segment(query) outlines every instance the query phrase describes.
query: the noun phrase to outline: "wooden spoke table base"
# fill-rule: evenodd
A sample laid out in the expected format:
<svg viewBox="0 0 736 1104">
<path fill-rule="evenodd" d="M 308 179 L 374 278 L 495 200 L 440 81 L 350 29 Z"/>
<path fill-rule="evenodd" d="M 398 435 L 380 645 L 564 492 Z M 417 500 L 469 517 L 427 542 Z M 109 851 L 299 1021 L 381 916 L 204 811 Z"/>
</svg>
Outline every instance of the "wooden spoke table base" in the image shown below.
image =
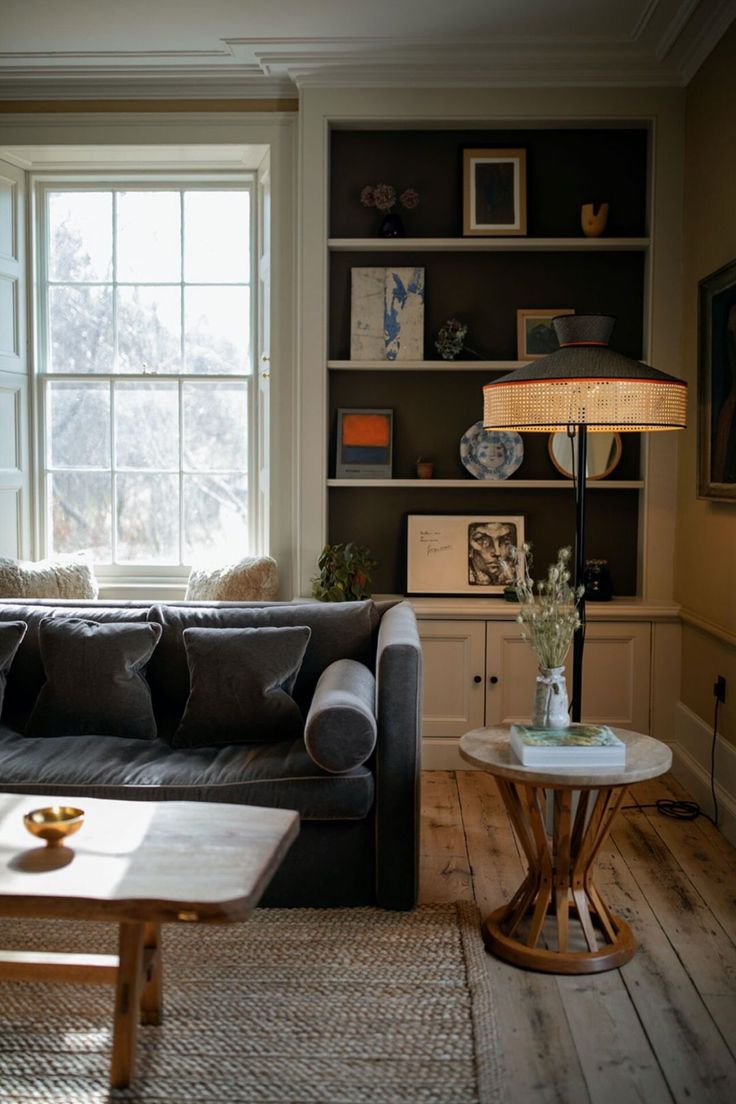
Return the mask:
<svg viewBox="0 0 736 1104">
<path fill-rule="evenodd" d="M 633 956 L 637 944 L 628 925 L 608 909 L 593 881 L 593 866 L 627 790 L 623 786 L 594 790 L 552 790 L 553 828 L 551 837 L 547 835 L 545 821 L 548 790 L 542 787 L 496 779 L 503 801 L 528 864 L 528 874 L 510 902 L 493 912 L 483 923 L 482 932 L 487 948 L 499 957 L 520 966 L 546 972 L 578 974 L 602 971 L 620 966 Z M 572 939 L 582 933 L 585 950 L 571 950 Z M 546 917 L 554 917 L 553 935 L 547 935 Z M 552 947 L 539 946 L 545 934 Z M 574 794 L 578 799 L 574 811 Z"/>
<path fill-rule="evenodd" d="M 623 730 L 613 730 L 626 744 L 626 765 L 608 768 L 533 768 L 523 766 L 512 753 L 507 728 L 492 728 L 470 731 L 460 739 L 461 756 L 476 767 L 493 774 L 527 864 L 527 875 L 510 901 L 490 914 L 483 923 L 482 932 L 487 949 L 497 956 L 516 965 L 548 973 L 573 974 L 596 973 L 621 966 L 635 954 L 636 942 L 630 927 L 609 909 L 594 882 L 594 866 L 630 784 L 658 776 L 669 769 L 672 757 L 668 746 L 647 736 Z M 551 810 L 551 833 L 546 829 Z"/>
</svg>

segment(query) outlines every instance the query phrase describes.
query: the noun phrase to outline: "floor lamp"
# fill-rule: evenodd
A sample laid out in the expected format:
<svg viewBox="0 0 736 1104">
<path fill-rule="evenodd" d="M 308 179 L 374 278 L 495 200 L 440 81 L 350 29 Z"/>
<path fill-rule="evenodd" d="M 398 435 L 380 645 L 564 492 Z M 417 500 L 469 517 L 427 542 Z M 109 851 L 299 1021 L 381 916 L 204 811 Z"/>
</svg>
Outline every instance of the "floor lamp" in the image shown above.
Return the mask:
<svg viewBox="0 0 736 1104">
<path fill-rule="evenodd" d="M 587 438 L 588 432 L 645 432 L 680 429 L 686 427 L 687 386 L 684 381 L 617 353 L 607 347 L 616 319 L 601 315 L 569 315 L 552 319 L 560 348 L 484 386 L 484 428 L 525 432 L 566 432 L 577 441 L 574 481 L 576 500 L 574 575 L 575 587 L 582 584 L 585 565 L 585 521 Z M 573 636 L 572 721 L 582 720 L 582 672 L 585 620 L 585 595 L 579 601 L 580 627 Z"/>
</svg>

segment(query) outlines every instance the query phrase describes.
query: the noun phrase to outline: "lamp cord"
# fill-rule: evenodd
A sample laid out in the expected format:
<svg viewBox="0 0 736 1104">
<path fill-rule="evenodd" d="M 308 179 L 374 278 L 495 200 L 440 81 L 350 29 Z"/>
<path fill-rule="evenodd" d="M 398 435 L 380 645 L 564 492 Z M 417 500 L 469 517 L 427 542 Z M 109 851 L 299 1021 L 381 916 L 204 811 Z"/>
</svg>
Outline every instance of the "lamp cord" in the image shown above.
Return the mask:
<svg viewBox="0 0 736 1104">
<path fill-rule="evenodd" d="M 700 815 L 704 817 L 718 829 L 719 809 L 715 784 L 715 759 L 717 743 L 718 720 L 720 700 L 716 698 L 715 702 L 710 761 L 710 785 L 713 808 L 713 817 L 704 811 L 696 801 L 679 799 L 659 799 L 653 803 L 646 804 L 636 803 L 624 806 L 621 808 L 641 810 L 655 807 L 660 814 L 679 820 L 696 820 Z"/>
</svg>

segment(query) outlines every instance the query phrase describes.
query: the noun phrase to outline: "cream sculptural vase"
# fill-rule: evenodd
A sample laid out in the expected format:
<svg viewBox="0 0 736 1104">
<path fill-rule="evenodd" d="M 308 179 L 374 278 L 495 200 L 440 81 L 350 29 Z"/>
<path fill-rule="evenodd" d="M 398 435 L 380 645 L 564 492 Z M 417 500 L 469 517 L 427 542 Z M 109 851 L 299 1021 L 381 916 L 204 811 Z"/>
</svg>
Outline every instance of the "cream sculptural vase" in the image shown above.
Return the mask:
<svg viewBox="0 0 736 1104">
<path fill-rule="evenodd" d="M 569 724 L 567 686 L 563 666 L 548 668 L 540 666 L 537 674 L 531 721 L 532 727 L 553 728 L 566 728 Z"/>
<path fill-rule="evenodd" d="M 589 203 L 581 206 L 581 226 L 584 234 L 588 237 L 596 237 L 601 235 L 604 231 L 606 227 L 609 210 L 609 203 L 603 203 L 597 204 Z"/>
</svg>

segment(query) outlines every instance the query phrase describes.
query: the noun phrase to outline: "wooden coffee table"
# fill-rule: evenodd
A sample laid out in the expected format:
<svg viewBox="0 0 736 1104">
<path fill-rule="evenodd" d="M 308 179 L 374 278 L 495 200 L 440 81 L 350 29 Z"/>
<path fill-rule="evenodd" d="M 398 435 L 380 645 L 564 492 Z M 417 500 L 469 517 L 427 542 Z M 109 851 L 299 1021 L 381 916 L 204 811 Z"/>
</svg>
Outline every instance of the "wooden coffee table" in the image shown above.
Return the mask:
<svg viewBox="0 0 736 1104">
<path fill-rule="evenodd" d="M 490 914 L 484 921 L 482 931 L 487 948 L 498 957 L 527 968 L 552 973 L 577 974 L 599 972 L 617 967 L 632 958 L 637 943 L 629 926 L 607 907 L 592 877 L 597 858 L 630 784 L 660 776 L 670 768 L 673 755 L 666 745 L 648 736 L 620 729 L 612 729 L 626 744 L 626 763 L 624 767 L 563 769 L 524 767 L 511 751 L 508 728 L 487 728 L 466 733 L 459 742 L 462 758 L 495 776 L 506 810 L 529 866 L 525 878 L 510 901 Z M 554 917 L 555 933 L 547 938 L 547 947 L 540 947 L 548 915 Z M 546 828 L 547 794 L 552 794 L 552 830 L 549 836 Z M 580 933 L 582 949 L 573 949 L 573 939 Z"/>
<path fill-rule="evenodd" d="M 106 921 L 119 923 L 118 956 L 0 951 L 0 979 L 112 983 L 116 989 L 110 1085 L 124 1088 L 133 1076 L 137 1025 L 162 1022 L 162 978 L 159 925 L 163 922 L 231 922 L 244 920 L 251 914 L 299 830 L 299 814 L 285 810 L 200 802 L 146 802 L 8 794 L 0 795 L 0 916 Z M 85 823 L 64 847 L 43 847 L 24 829 L 23 814 L 38 807 L 72 804 L 85 810 Z"/>
</svg>

